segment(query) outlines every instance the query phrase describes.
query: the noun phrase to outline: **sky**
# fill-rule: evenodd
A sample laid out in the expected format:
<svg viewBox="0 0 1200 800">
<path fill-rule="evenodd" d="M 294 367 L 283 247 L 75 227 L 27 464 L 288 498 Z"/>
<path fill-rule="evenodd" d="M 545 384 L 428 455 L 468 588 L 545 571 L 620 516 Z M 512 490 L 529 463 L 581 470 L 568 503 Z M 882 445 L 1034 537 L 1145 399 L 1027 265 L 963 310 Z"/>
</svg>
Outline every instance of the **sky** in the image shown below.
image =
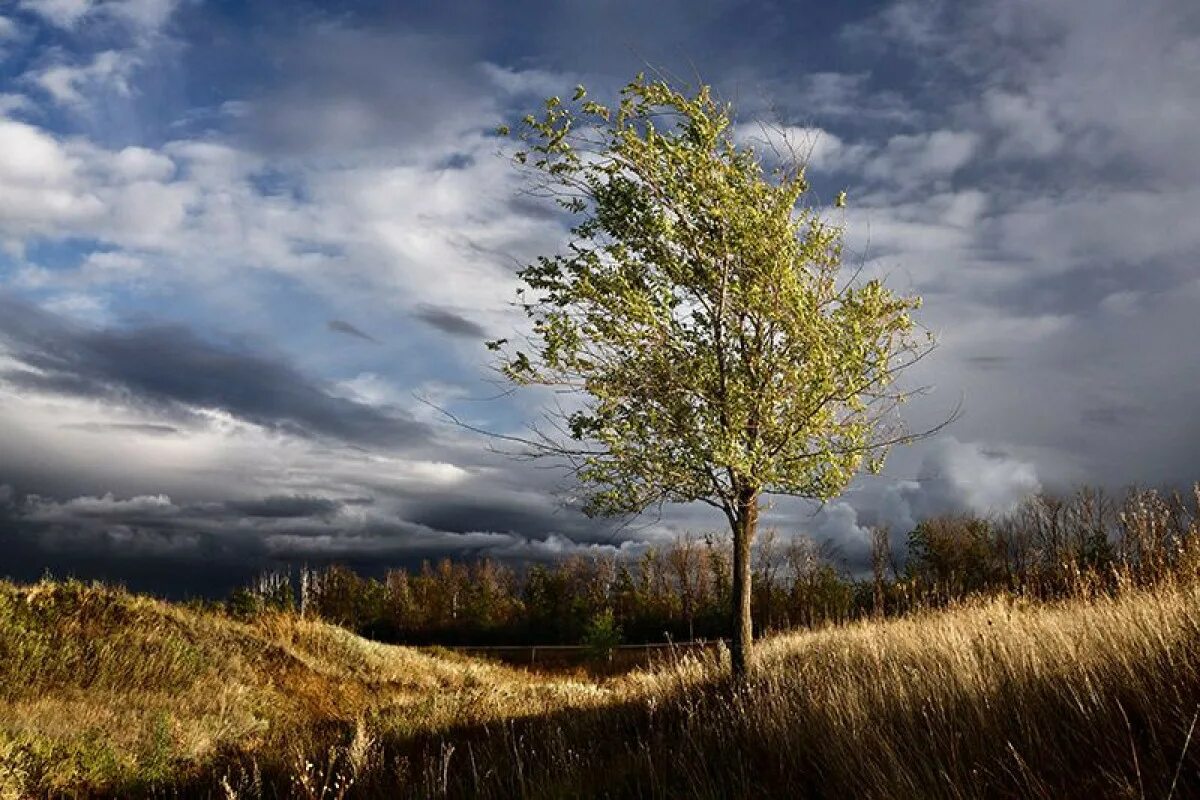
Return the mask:
<svg viewBox="0 0 1200 800">
<path fill-rule="evenodd" d="M 941 420 L 959 404 L 963 414 L 942 434 L 894 453 L 882 475 L 862 478 L 827 505 L 781 500 L 765 511 L 764 525 L 834 543 L 850 569 L 865 558 L 869 525 L 889 524 L 897 548 L 919 518 L 948 511 L 1001 514 L 1027 493 L 1079 485 L 1185 485 L 1200 477 L 1200 142 L 1200 6 L 1192 0 L 1017 0 L 860 2 L 404 2 L 242 3 L 213 0 L 0 0 L 0 577 L 81 576 L 175 596 L 222 594 L 265 568 L 339 561 L 371 573 L 428 559 L 493 557 L 517 564 L 577 554 L 636 555 L 685 531 L 719 530 L 724 522 L 699 506 L 673 506 L 630 520 L 590 520 L 577 511 L 577 489 L 562 472 L 506 457 L 481 437 L 446 421 L 439 407 L 489 431 L 516 432 L 538 417 L 547 398 L 534 392 L 499 397 L 485 341 L 522 329 L 512 305 L 520 265 L 564 246 L 569 221 L 526 194 L 493 131 L 579 83 L 608 98 L 642 69 L 707 83 L 734 105 L 739 137 L 785 136 L 808 151 L 813 205 L 826 211 L 843 188 L 848 263 L 926 300 L 918 318 L 940 345 L 907 379 L 930 390 L 905 411 L 914 430 Z"/>
</svg>

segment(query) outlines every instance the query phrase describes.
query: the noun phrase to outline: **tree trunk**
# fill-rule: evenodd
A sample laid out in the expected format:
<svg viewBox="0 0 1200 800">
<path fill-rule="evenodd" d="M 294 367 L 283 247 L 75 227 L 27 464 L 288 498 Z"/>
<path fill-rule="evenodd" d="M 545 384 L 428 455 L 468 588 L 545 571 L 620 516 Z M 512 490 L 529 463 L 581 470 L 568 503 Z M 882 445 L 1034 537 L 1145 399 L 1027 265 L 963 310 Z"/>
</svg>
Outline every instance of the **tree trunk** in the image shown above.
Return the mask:
<svg viewBox="0 0 1200 800">
<path fill-rule="evenodd" d="M 752 589 L 751 572 L 751 546 L 758 524 L 758 492 L 749 490 L 739 492 L 736 520 L 733 527 L 734 539 L 734 556 L 732 634 L 731 658 L 733 675 L 739 680 L 746 678 L 753 637 L 751 610 Z"/>
</svg>

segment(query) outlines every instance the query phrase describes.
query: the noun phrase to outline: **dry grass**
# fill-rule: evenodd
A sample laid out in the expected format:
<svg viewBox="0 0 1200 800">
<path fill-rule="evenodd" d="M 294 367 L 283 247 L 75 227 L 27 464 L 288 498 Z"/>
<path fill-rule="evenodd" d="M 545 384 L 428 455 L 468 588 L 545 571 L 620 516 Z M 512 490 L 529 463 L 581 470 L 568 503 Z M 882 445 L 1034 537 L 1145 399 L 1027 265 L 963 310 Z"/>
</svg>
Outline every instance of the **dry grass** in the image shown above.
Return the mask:
<svg viewBox="0 0 1200 800">
<path fill-rule="evenodd" d="M 330 732 L 369 721 L 376 733 L 397 737 L 605 702 L 607 693 L 593 684 L 542 677 L 484 662 L 368 642 L 334 626 L 283 615 L 266 617 L 247 624 L 103 587 L 44 582 L 25 588 L 0 583 L 0 799 L 30 791 L 109 791 L 119 794 L 174 783 L 231 755 L 268 760 L 323 743 Z"/>
<path fill-rule="evenodd" d="M 1148 590 L 1040 606 L 998 599 L 908 618 L 778 637 L 760 646 L 753 678 L 746 686 L 731 686 L 721 657 L 696 658 L 602 682 L 539 675 L 443 653 L 372 644 L 327 625 L 281 615 L 246 624 L 113 591 L 74 584 L 0 585 L 0 798 L 55 793 L 226 797 L 567 796 L 752 797 L 1186 797 L 1200 795 L 1200 744 L 1189 741 L 1200 706 L 1200 583 L 1186 580 Z"/>
</svg>

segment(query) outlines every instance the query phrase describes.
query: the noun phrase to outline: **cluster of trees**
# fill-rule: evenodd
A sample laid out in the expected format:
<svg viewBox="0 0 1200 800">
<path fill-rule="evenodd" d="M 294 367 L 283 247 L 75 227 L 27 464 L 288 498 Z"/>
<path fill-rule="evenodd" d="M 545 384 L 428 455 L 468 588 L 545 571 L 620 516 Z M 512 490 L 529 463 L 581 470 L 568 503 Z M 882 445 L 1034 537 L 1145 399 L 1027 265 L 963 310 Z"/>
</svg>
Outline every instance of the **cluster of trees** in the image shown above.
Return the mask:
<svg viewBox="0 0 1200 800">
<path fill-rule="evenodd" d="M 1066 497 L 1043 493 L 1026 498 L 1013 512 L 992 521 L 968 516 L 938 517 L 921 522 L 908 536 L 907 584 L 920 586 L 924 601 L 944 602 L 977 592 L 1001 590 L 1041 598 L 1057 597 L 1082 591 L 1112 591 L 1126 584 L 1144 585 L 1194 567 L 1200 551 L 1200 484 L 1195 485 L 1190 500 L 1178 492 L 1132 489 L 1119 498 L 1097 488 L 1085 487 Z"/>
<path fill-rule="evenodd" d="M 298 610 L 381 640 L 420 644 L 574 644 L 586 641 L 597 628 L 616 629 L 622 641 L 643 642 L 723 638 L 729 636 L 733 552 L 727 537 L 683 535 L 665 549 L 649 549 L 634 561 L 613 556 L 571 557 L 554 564 L 535 564 L 517 571 L 495 560 L 426 562 L 419 571 L 391 570 L 381 579 L 364 577 L 339 564 L 319 570 L 301 569 L 296 579 L 289 573 L 273 572 L 262 575 L 253 586 L 234 592 L 227 604 L 231 612 L 242 616 L 261 610 Z M 837 567 L 831 550 L 802 535 L 786 541 L 769 530 L 756 548 L 754 566 L 758 622 L 765 630 L 844 619 L 855 610 L 855 584 Z"/>
<path fill-rule="evenodd" d="M 1009 592 L 1043 599 L 1085 591 L 1116 591 L 1125 586 L 1151 583 L 1197 564 L 1200 553 L 1200 485 L 1193 505 L 1179 495 L 1134 489 L 1119 501 L 1099 489 L 1085 488 L 1066 498 L 1043 493 L 1028 498 L 1011 513 L 993 520 L 964 514 L 927 518 L 908 534 L 902 566 L 898 564 L 887 529 L 873 529 L 870 570 L 866 575 L 851 574 L 835 549 L 804 536 L 784 537 L 769 529 L 760 536 L 752 553 L 753 623 L 761 631 L 845 622 L 870 616 L 894 615 L 960 600 L 977 593 Z M 294 608 L 381 640 L 417 644 L 573 644 L 590 641 L 602 632 L 629 642 L 725 638 L 730 635 L 733 551 L 729 538 L 682 536 L 666 549 L 646 551 L 638 560 L 572 557 L 551 565 L 533 565 L 519 572 L 492 560 L 426 563 L 419 571 L 392 570 L 382 580 L 363 577 L 342 566 L 300 571 L 297 581 L 285 573 L 270 573 L 228 601 L 233 613 Z"/>
</svg>

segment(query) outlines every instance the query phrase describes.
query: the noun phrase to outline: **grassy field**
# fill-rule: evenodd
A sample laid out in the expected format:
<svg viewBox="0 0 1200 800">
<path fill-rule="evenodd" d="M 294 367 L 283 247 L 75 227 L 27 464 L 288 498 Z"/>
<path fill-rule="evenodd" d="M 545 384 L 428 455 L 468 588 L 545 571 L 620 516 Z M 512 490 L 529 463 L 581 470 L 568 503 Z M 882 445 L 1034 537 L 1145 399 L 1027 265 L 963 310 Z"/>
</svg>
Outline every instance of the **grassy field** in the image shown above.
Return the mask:
<svg viewBox="0 0 1200 800">
<path fill-rule="evenodd" d="M 1200 797 L 1200 743 L 1193 741 L 1200 706 L 1200 582 L 1172 581 L 1151 590 L 1044 605 L 996 599 L 900 619 L 777 637 L 763 643 L 749 684 L 732 686 L 720 656 L 687 657 L 665 667 L 606 678 L 531 673 L 453 654 L 374 644 L 331 626 L 290 616 L 266 616 L 249 623 L 103 588 L 72 583 L 0 584 L 0 798 L 77 796 L 294 797 L 760 797 Z"/>
</svg>

